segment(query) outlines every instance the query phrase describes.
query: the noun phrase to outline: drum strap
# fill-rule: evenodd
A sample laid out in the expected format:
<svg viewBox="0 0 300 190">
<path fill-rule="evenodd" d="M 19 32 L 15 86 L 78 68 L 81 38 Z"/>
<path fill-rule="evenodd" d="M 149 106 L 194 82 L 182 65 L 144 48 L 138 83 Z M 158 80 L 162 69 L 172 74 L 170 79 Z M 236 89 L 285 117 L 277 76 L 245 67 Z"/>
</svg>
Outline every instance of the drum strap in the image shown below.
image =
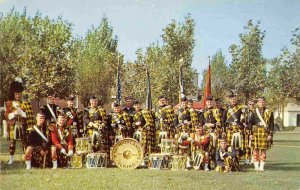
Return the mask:
<svg viewBox="0 0 300 190">
<path fill-rule="evenodd" d="M 33 127 L 36 132 L 48 143 L 49 141 L 48 140 L 42 132 L 34 125 Z"/>
<path fill-rule="evenodd" d="M 258 109 L 259 108 L 256 108 L 256 112 L 258 117 L 263 124 L 265 128 L 266 127 L 267 127 L 266 123 L 262 117 Z"/>
<path fill-rule="evenodd" d="M 57 120 L 56 117 L 56 116 L 53 111 L 50 105 L 48 103 L 47 106 L 51 114 L 55 121 Z"/>
</svg>

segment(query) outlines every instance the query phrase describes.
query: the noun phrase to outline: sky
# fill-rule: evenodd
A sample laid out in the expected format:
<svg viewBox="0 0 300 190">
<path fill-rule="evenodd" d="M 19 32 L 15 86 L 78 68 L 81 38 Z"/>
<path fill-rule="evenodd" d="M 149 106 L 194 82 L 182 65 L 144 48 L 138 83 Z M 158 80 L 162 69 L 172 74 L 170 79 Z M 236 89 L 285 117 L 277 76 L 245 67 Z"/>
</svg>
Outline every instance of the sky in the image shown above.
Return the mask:
<svg viewBox="0 0 300 190">
<path fill-rule="evenodd" d="M 240 44 L 239 34 L 246 32 L 243 28 L 247 24 L 248 20 L 253 19 L 254 23 L 261 22 L 261 29 L 266 32 L 263 49 L 263 56 L 270 59 L 280 55 L 282 47 L 291 48 L 290 38 L 292 37 L 291 31 L 300 26 L 300 0 L 150 0 L 47 0 L 0 0 L 0 11 L 4 16 L 13 8 L 21 13 L 26 6 L 27 15 L 33 16 L 38 11 L 44 16 L 48 16 L 54 19 L 61 15 L 63 19 L 74 24 L 73 29 L 73 33 L 74 37 L 83 37 L 92 26 L 98 26 L 103 16 L 107 17 L 113 27 L 114 33 L 118 38 L 118 50 L 125 56 L 125 60 L 133 61 L 137 58 L 135 53 L 138 48 L 146 49 L 151 43 L 162 42 L 161 36 L 163 33 L 162 29 L 168 25 L 173 19 L 179 22 L 183 22 L 186 15 L 190 13 L 195 22 L 195 37 L 196 42 L 193 54 L 193 62 L 192 66 L 201 74 L 203 69 L 206 69 L 208 65 L 208 56 L 213 56 L 219 49 L 224 54 L 228 64 L 231 62 L 231 56 L 228 50 L 231 44 Z"/>
</svg>

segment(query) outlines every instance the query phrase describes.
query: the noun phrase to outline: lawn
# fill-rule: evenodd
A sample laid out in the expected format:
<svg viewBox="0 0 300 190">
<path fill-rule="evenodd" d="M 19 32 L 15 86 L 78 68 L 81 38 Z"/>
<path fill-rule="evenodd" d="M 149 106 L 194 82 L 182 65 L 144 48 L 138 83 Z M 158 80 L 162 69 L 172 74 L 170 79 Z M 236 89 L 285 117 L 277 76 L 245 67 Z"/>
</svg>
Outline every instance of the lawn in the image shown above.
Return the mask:
<svg viewBox="0 0 300 190">
<path fill-rule="evenodd" d="M 274 138 L 274 145 L 267 155 L 267 162 L 265 168 L 266 172 L 256 172 L 250 167 L 244 167 L 245 171 L 241 172 L 225 173 L 217 173 L 214 171 L 205 172 L 192 170 L 188 171 L 162 171 L 143 169 L 127 170 L 123 170 L 116 168 L 94 169 L 60 169 L 56 170 L 46 169 L 35 169 L 28 171 L 25 170 L 25 163 L 20 161 L 21 155 L 16 155 L 17 162 L 12 166 L 6 165 L 8 158 L 6 141 L 1 137 L 1 148 L 0 159 L 1 163 L 0 190 L 9 189 L 61 189 L 133 189 L 244 189 L 291 189 L 300 190 L 300 133 L 295 134 L 291 133 L 290 134 L 277 132 Z"/>
</svg>

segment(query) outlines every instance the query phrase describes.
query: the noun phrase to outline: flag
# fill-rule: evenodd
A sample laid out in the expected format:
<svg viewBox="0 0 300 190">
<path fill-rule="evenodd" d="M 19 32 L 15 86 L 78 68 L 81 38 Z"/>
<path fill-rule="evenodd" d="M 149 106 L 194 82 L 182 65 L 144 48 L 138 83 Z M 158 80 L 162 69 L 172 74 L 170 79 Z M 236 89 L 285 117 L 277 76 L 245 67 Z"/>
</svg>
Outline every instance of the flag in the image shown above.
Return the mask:
<svg viewBox="0 0 300 190">
<path fill-rule="evenodd" d="M 203 109 L 206 105 L 206 101 L 208 96 L 211 96 L 211 74 L 210 63 L 210 59 L 209 61 L 209 65 L 206 78 L 206 82 L 205 91 L 203 99 Z"/>
<path fill-rule="evenodd" d="M 152 104 L 151 89 L 150 80 L 150 76 L 148 68 L 146 68 L 146 72 L 147 84 L 147 94 L 146 103 L 146 107 L 148 110 L 152 110 Z"/>
<path fill-rule="evenodd" d="M 119 63 L 117 71 L 117 88 L 116 97 L 116 101 L 120 103 L 121 101 L 121 66 Z"/>
</svg>

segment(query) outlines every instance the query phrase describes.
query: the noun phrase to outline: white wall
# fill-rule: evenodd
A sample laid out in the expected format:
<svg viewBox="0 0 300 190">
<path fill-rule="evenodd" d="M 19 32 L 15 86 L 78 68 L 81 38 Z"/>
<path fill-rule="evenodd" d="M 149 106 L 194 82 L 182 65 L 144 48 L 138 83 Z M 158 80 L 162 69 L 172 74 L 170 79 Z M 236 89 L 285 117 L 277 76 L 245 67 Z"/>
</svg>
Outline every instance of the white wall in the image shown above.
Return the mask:
<svg viewBox="0 0 300 190">
<path fill-rule="evenodd" d="M 296 126 L 297 124 L 297 114 L 300 114 L 300 105 L 298 104 L 292 103 L 288 103 L 286 107 L 284 109 L 284 125 L 285 127 L 292 126 Z M 274 110 L 274 118 L 278 117 L 278 111 L 276 110 Z M 280 116 L 281 118 L 282 114 L 282 112 Z"/>
</svg>

